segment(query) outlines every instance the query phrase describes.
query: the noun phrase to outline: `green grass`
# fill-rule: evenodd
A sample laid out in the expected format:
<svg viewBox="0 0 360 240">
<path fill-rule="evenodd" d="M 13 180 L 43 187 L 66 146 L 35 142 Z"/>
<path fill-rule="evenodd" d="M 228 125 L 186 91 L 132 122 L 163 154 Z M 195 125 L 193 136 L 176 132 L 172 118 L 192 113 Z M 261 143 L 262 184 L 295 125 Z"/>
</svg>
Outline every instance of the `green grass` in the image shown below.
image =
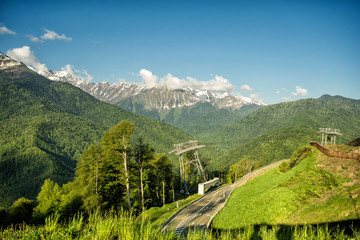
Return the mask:
<svg viewBox="0 0 360 240">
<path fill-rule="evenodd" d="M 89 216 L 86 222 L 81 215 L 77 215 L 67 223 L 60 223 L 55 215 L 48 218 L 46 226 L 33 226 L 24 224 L 8 227 L 10 228 L 0 230 L 0 239 L 31 239 L 35 240 L 40 239 L 97 239 L 148 240 L 160 240 L 164 239 L 175 240 L 181 240 L 185 239 L 192 240 L 211 240 L 220 239 L 224 240 L 243 239 L 292 239 L 296 240 L 305 239 L 313 240 L 332 239 L 359 239 L 360 233 L 358 228 L 352 228 L 351 233 L 345 233 L 344 229 L 338 228 L 332 228 L 327 225 L 317 226 L 297 226 L 293 227 L 275 226 L 250 226 L 232 231 L 207 231 L 195 229 L 191 229 L 186 237 L 183 236 L 177 237 L 171 232 L 161 232 L 159 228 L 153 226 L 147 222 L 138 223 L 133 217 L 125 212 L 111 212 L 103 213 L 95 212 Z"/>
<path fill-rule="evenodd" d="M 352 180 L 318 167 L 316 161 L 319 152 L 315 151 L 312 155 L 304 159 L 296 166 L 285 173 L 281 173 L 278 168 L 271 170 L 266 174 L 255 179 L 234 191 L 225 207 L 215 218 L 212 225 L 214 229 L 236 229 L 251 225 L 259 225 L 263 224 L 270 225 L 287 224 L 287 225 L 319 223 L 326 222 L 333 222 L 358 218 L 357 212 L 353 210 L 360 207 L 360 196 L 353 198 L 349 198 L 349 192 L 355 192 L 360 190 L 360 186 L 356 185 L 349 187 L 344 183 L 348 183 Z"/>
<path fill-rule="evenodd" d="M 162 225 L 167 219 L 177 211 L 188 204 L 202 196 L 197 194 L 194 194 L 184 199 L 178 201 L 179 207 L 177 207 L 177 203 L 176 202 L 168 204 L 162 207 L 153 207 L 147 210 L 142 214 L 138 217 L 138 221 L 140 221 L 144 219 L 148 220 L 154 227 L 158 227 Z"/>
</svg>

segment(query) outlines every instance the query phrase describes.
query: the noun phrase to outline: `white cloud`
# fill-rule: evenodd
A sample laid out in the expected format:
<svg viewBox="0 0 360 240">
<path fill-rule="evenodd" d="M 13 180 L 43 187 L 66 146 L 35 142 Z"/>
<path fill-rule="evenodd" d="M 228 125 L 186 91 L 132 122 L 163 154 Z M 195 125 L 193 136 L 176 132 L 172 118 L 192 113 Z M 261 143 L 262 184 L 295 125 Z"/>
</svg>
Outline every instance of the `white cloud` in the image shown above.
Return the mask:
<svg viewBox="0 0 360 240">
<path fill-rule="evenodd" d="M 280 91 L 278 90 L 274 93 L 279 94 L 280 94 Z"/>
<path fill-rule="evenodd" d="M 15 48 L 7 51 L 7 55 L 12 58 L 18 61 L 20 61 L 29 66 L 33 68 L 37 71 L 39 72 L 46 73 L 48 72 L 48 69 L 45 64 L 40 63 L 40 62 L 35 56 L 34 52 L 32 51 L 31 50 L 29 46 L 24 46 L 21 48 Z"/>
<path fill-rule="evenodd" d="M 139 72 L 140 75 L 145 82 L 148 86 L 150 88 L 156 87 L 158 84 L 158 77 L 155 75 L 150 71 L 145 69 L 141 69 Z"/>
<path fill-rule="evenodd" d="M 260 95 L 256 93 L 254 93 L 250 95 L 250 98 L 254 100 L 259 102 L 264 103 L 264 99 L 259 97 L 261 96 Z"/>
<path fill-rule="evenodd" d="M 61 68 L 62 71 L 64 71 L 75 78 L 77 78 L 83 81 L 91 82 L 93 78 L 87 71 L 88 70 L 82 70 L 82 71 L 75 69 L 73 71 L 74 66 L 68 64 Z M 75 74 L 76 73 L 78 74 Z"/>
<path fill-rule="evenodd" d="M 161 79 L 162 83 L 161 85 L 165 85 L 168 89 L 179 89 L 189 87 L 191 86 L 187 86 L 187 81 L 185 79 L 181 79 L 172 75 L 173 74 L 168 73 L 165 77 Z"/>
<path fill-rule="evenodd" d="M 293 92 L 291 93 L 295 96 L 300 96 L 298 95 L 305 96 L 306 96 L 308 92 L 308 90 L 300 87 L 301 86 L 296 86 L 296 92 Z"/>
<path fill-rule="evenodd" d="M 259 95 L 255 93 L 253 94 L 251 94 L 250 97 L 251 98 L 255 100 L 258 100 L 259 99 Z"/>
<path fill-rule="evenodd" d="M 190 87 L 199 90 L 225 91 L 231 91 L 235 88 L 230 82 L 230 81 L 222 76 L 215 75 L 214 79 L 207 81 L 199 81 L 194 78 L 189 76 L 184 79 L 179 78 L 169 73 L 163 77 L 159 81 L 159 77 L 155 75 L 150 71 L 145 69 L 141 69 L 139 73 L 142 78 L 148 86 L 149 88 L 158 87 L 166 87 L 169 89 L 180 89 Z"/>
<path fill-rule="evenodd" d="M 68 64 L 66 65 L 65 66 L 61 68 L 61 70 L 66 72 L 71 75 L 75 76 L 75 75 L 72 69 L 74 67 L 69 64 Z"/>
<path fill-rule="evenodd" d="M 246 85 L 241 86 L 241 89 L 246 92 L 250 92 L 253 91 L 253 87 L 252 89 L 249 85 L 244 84 Z"/>
<path fill-rule="evenodd" d="M 37 37 L 31 36 L 33 35 L 28 35 L 28 36 L 30 40 L 31 41 L 37 43 L 42 43 L 45 42 Z"/>
<path fill-rule="evenodd" d="M 45 28 L 44 27 L 44 31 L 47 32 L 41 36 L 41 39 L 46 40 L 62 40 L 67 42 L 72 41 L 72 38 L 70 37 L 68 37 L 64 34 L 60 35 L 54 31 L 53 30 L 49 30 Z"/>
<path fill-rule="evenodd" d="M 215 75 L 215 79 L 213 79 L 207 82 L 201 82 L 204 83 L 203 90 L 207 90 L 224 91 L 233 91 L 234 87 L 230 82 L 230 81 L 222 76 Z M 208 88 L 209 87 L 211 88 Z"/>
<path fill-rule="evenodd" d="M 292 99 L 289 97 L 283 97 L 282 99 L 286 101 L 288 101 Z"/>
<path fill-rule="evenodd" d="M 9 29 L 2 23 L 0 23 L 0 34 L 5 34 L 16 35 L 16 32 L 13 31 Z"/>
<path fill-rule="evenodd" d="M 85 76 L 86 81 L 91 82 L 93 78 L 94 77 L 90 75 L 87 71 L 88 70 L 83 70 L 83 73 Z"/>
</svg>

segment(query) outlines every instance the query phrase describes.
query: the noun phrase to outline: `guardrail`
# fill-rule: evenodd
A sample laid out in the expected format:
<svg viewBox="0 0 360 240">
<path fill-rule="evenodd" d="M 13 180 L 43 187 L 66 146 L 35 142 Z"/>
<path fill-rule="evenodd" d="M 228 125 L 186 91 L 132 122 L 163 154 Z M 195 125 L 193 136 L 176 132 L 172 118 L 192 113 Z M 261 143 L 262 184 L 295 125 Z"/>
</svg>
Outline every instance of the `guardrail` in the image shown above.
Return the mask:
<svg viewBox="0 0 360 240">
<path fill-rule="evenodd" d="M 331 157 L 336 157 L 340 158 L 351 159 L 360 160 L 360 154 L 356 153 L 345 152 L 341 151 L 336 151 L 328 149 L 322 146 L 317 142 L 311 142 L 310 144 L 315 147 L 320 151 L 326 155 L 326 156 Z"/>
</svg>

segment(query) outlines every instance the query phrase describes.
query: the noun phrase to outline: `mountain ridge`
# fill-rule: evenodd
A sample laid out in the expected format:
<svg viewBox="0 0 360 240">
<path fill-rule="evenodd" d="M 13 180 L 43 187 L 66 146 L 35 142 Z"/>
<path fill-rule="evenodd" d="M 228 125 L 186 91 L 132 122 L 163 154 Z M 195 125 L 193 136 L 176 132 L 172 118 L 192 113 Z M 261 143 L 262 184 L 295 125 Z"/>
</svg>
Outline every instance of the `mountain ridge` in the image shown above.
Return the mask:
<svg viewBox="0 0 360 240">
<path fill-rule="evenodd" d="M 241 96 L 232 96 L 229 92 L 221 91 L 199 90 L 193 88 L 175 89 L 169 89 L 166 87 L 154 87 L 144 83 L 139 83 L 121 82 L 113 83 L 105 82 L 93 83 L 84 79 L 83 77 L 77 76 L 70 71 L 63 70 L 61 71 L 50 71 L 47 73 L 37 72 L 51 80 L 56 81 L 68 82 L 80 88 L 102 101 L 121 106 L 121 102 L 128 99 L 132 101 L 139 102 L 139 99 L 147 99 L 142 102 L 146 110 L 153 110 L 155 109 L 160 112 L 175 108 L 186 106 L 192 106 L 200 102 L 208 102 L 218 108 L 225 108 L 233 110 L 238 110 L 243 106 L 253 104 L 261 106 L 266 105 L 261 102 L 255 101 L 249 98 Z"/>
</svg>

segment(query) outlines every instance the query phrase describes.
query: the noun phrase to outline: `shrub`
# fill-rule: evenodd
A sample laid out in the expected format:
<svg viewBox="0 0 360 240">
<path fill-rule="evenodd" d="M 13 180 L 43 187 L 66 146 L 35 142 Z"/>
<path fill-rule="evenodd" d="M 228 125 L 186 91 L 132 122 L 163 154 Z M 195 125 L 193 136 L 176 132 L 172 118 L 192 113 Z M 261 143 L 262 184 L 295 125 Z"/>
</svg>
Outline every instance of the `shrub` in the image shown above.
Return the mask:
<svg viewBox="0 0 360 240">
<path fill-rule="evenodd" d="M 290 161 L 284 161 L 279 167 L 280 172 L 284 173 L 288 171 L 294 167 L 298 164 L 304 159 L 311 155 L 312 153 L 312 148 L 309 146 L 303 146 L 305 147 L 301 147 L 294 152 L 290 159 Z"/>
<path fill-rule="evenodd" d="M 285 161 L 281 163 L 279 167 L 280 172 L 284 173 L 288 171 L 289 169 L 290 171 L 290 163 L 287 161 Z"/>
<path fill-rule="evenodd" d="M 35 202 L 32 200 L 27 199 L 23 197 L 14 202 L 12 206 L 9 208 L 8 212 L 10 223 L 17 223 L 28 222 L 31 220 L 34 207 L 35 207 Z"/>
</svg>

